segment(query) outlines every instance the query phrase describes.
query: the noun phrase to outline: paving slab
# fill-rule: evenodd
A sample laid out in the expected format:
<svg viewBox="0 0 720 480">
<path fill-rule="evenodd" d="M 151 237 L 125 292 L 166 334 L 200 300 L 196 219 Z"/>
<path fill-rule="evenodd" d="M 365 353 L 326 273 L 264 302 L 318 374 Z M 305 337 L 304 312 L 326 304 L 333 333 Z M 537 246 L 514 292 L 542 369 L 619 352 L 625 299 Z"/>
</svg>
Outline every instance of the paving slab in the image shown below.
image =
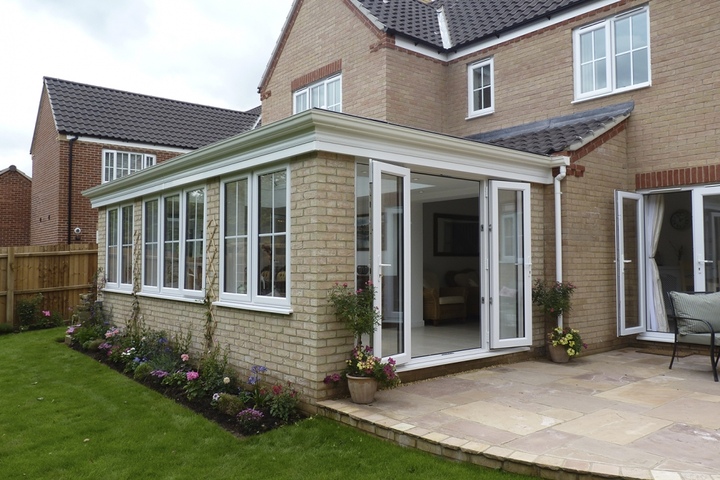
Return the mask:
<svg viewBox="0 0 720 480">
<path fill-rule="evenodd" d="M 720 384 L 713 381 L 708 358 L 702 354 L 681 357 L 669 371 L 669 357 L 630 348 L 576 358 L 567 364 L 555 364 L 543 359 L 481 369 L 401 386 L 392 390 L 378 392 L 375 402 L 369 405 L 354 405 L 347 398 L 319 403 L 321 410 L 333 415 L 345 415 L 359 422 L 369 422 L 377 435 L 411 446 L 417 446 L 454 459 L 460 458 L 476 464 L 512 470 L 519 465 L 535 465 L 544 478 L 619 478 L 637 480 L 720 480 Z"/>
</svg>

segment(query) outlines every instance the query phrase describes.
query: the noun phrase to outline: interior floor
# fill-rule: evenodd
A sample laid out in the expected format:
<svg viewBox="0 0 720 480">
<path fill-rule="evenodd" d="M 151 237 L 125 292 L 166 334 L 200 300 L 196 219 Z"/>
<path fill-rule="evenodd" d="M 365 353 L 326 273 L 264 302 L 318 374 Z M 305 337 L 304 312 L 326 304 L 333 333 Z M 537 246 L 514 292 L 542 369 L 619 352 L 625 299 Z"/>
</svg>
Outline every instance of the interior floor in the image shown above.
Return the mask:
<svg viewBox="0 0 720 480">
<path fill-rule="evenodd" d="M 446 323 L 438 326 L 429 325 L 413 327 L 411 331 L 411 354 L 413 358 L 479 348 L 481 344 L 480 339 L 480 322 L 476 319 L 463 322 Z M 393 343 L 397 332 L 393 329 L 383 329 L 383 346 Z"/>
</svg>

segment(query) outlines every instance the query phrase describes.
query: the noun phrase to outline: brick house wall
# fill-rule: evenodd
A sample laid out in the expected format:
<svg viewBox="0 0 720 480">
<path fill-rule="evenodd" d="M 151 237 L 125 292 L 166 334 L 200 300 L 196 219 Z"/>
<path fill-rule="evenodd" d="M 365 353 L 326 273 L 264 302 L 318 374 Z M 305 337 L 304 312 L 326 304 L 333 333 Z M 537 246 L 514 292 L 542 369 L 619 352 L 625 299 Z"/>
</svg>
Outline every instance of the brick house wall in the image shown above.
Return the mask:
<svg viewBox="0 0 720 480">
<path fill-rule="evenodd" d="M 0 222 L 0 247 L 29 245 L 30 233 L 31 196 L 32 180 L 12 165 L 0 173 Z"/>
<path fill-rule="evenodd" d="M 33 164 L 33 184 L 30 221 L 30 245 L 48 245 L 68 242 L 68 228 L 69 154 L 70 142 L 67 136 L 58 134 L 53 120 L 47 93 L 43 91 L 32 150 Z M 72 146 L 73 152 L 72 206 L 71 233 L 70 243 L 91 243 L 96 241 L 97 212 L 91 208 L 89 200 L 82 196 L 83 191 L 100 184 L 102 180 L 103 158 L 103 149 L 152 154 L 156 156 L 157 164 L 175 157 L 181 153 L 147 148 L 81 141 L 74 141 Z M 74 234 L 75 227 L 82 229 L 79 236 Z"/>
</svg>

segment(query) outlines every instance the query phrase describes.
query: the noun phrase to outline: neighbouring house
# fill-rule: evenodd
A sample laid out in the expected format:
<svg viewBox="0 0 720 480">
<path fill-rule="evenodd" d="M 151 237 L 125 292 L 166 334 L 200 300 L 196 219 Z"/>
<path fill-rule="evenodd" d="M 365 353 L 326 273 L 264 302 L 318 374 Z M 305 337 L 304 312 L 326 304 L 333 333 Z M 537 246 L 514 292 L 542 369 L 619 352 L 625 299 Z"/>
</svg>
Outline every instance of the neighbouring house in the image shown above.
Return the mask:
<svg viewBox="0 0 720 480">
<path fill-rule="evenodd" d="M 260 85 L 264 126 L 174 158 L 155 168 L 90 189 L 85 193 L 99 212 L 100 261 L 108 275 L 104 301 L 120 324 L 137 311 L 147 324 L 174 332 L 191 332 L 198 342 L 210 328 L 216 341 L 230 349 L 230 361 L 238 370 L 265 364 L 274 380 L 294 383 L 308 405 L 340 393 L 322 382 L 327 374 L 343 369 L 353 338 L 333 316 L 327 293 L 336 282 L 361 285 L 370 279 L 378 288 L 383 321 L 371 339 L 377 355 L 396 358 L 401 377 L 406 380 L 543 355 L 550 324 L 531 303 L 533 279 L 572 281 L 577 287 L 572 308 L 560 321 L 580 330 L 590 353 L 646 342 L 655 346 L 673 341 L 663 300 L 666 290 L 720 290 L 720 118 L 719 60 L 707 50 L 720 40 L 720 3 L 671 0 L 541 0 L 536 2 L 463 0 L 295 0 Z"/>
<path fill-rule="evenodd" d="M 45 76 L 31 148 L 33 167 L 33 185 L 30 218 L 29 243 L 33 245 L 96 242 L 97 213 L 81 192 L 89 188 L 143 169 L 227 137 L 251 130 L 259 123 L 260 109 L 244 112 L 212 107 L 78 83 Z"/>
<path fill-rule="evenodd" d="M 30 211 L 32 179 L 14 166 L 10 166 L 0 171 L 0 247 L 28 245 L 29 240 Z"/>
</svg>

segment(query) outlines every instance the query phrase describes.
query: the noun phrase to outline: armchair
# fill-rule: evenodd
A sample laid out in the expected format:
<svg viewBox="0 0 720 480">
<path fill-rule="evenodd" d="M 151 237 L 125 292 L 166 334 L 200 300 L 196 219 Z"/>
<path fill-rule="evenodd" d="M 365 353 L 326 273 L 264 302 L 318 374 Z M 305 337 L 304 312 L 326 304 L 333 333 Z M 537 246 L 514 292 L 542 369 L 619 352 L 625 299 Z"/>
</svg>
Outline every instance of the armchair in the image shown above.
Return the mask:
<svg viewBox="0 0 720 480">
<path fill-rule="evenodd" d="M 461 319 L 465 320 L 467 316 L 467 289 L 460 287 L 440 287 L 438 278 L 433 272 L 425 272 L 423 282 L 423 317 L 426 324 L 431 321 L 435 325 L 442 321 L 453 319 Z"/>
<path fill-rule="evenodd" d="M 671 301 L 672 310 L 670 314 L 674 319 L 674 341 L 673 352 L 669 368 L 672 368 L 677 352 L 677 347 L 679 343 L 703 346 L 709 347 L 709 354 L 714 381 L 718 383 L 718 363 L 720 359 L 720 292 L 711 293 L 699 292 L 681 292 L 669 291 L 668 295 Z"/>
</svg>

